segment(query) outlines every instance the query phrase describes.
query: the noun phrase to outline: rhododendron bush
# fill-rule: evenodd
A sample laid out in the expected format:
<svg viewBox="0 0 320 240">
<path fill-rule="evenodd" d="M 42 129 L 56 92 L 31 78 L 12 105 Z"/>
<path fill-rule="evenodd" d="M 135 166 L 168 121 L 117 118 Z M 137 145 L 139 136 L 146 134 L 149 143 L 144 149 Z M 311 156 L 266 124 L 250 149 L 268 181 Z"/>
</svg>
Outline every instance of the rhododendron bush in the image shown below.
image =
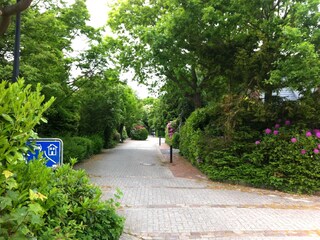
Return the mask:
<svg viewBox="0 0 320 240">
<path fill-rule="evenodd" d="M 268 186 L 272 188 L 281 189 L 288 191 L 299 192 L 315 192 L 320 190 L 320 156 L 319 152 L 320 146 L 320 129 L 311 129 L 301 130 L 290 124 L 289 120 L 287 120 L 284 125 L 276 124 L 273 129 L 269 128 L 265 129 L 265 130 L 260 141 L 260 139 L 255 142 L 256 148 L 250 153 L 244 155 L 245 160 L 253 164 L 258 167 L 265 168 L 268 179 Z"/>
<path fill-rule="evenodd" d="M 316 110 L 319 104 L 315 105 L 316 97 L 314 100 L 304 99 L 298 102 L 283 102 L 267 104 L 260 102 L 234 101 L 238 104 L 234 106 L 234 116 L 230 112 L 230 106 L 225 112 L 222 104 L 195 110 L 180 130 L 180 151 L 192 164 L 196 166 L 212 180 L 278 190 L 289 192 L 314 194 L 320 192 L 320 120 Z"/>
</svg>

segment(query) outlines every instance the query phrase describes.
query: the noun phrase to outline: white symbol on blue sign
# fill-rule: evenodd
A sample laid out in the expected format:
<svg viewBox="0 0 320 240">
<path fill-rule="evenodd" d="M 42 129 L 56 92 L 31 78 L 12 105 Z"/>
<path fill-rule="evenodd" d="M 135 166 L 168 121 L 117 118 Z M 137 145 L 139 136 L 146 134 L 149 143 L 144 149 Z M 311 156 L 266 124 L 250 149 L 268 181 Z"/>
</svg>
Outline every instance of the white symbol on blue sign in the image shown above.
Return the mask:
<svg viewBox="0 0 320 240">
<path fill-rule="evenodd" d="M 56 145 L 52 144 L 50 144 L 47 151 L 48 151 L 48 155 L 51 156 L 56 156 L 57 155 L 57 151 L 58 147 Z"/>
<path fill-rule="evenodd" d="M 46 165 L 49 167 L 55 167 L 62 164 L 62 159 L 63 145 L 62 140 L 53 138 L 55 139 L 36 139 L 28 141 L 27 146 L 28 146 L 34 150 L 32 151 L 28 151 L 27 156 L 27 161 L 33 160 L 34 159 L 38 159 L 40 154 L 41 154 L 42 158 L 44 158 L 47 160 Z"/>
</svg>

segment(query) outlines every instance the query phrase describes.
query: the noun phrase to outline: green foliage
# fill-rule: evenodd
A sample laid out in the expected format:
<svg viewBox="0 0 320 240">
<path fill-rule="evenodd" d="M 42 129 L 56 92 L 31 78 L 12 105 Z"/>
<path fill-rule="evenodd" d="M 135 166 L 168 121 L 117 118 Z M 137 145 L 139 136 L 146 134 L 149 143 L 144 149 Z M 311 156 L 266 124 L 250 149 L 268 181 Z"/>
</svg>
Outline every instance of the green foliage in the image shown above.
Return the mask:
<svg viewBox="0 0 320 240">
<path fill-rule="evenodd" d="M 102 148 L 103 148 L 104 144 L 104 142 L 103 137 L 97 134 L 95 135 L 93 135 L 88 137 L 93 143 L 93 154 L 97 154 L 100 153 Z"/>
<path fill-rule="evenodd" d="M 55 171 L 45 166 L 43 162 L 38 160 L 28 163 L 20 162 L 14 165 L 10 165 L 7 170 L 0 166 L 1 174 L 0 179 L 1 189 L 0 193 L 1 203 L 0 213 L 2 217 L 0 221 L 0 238 L 9 239 L 23 239 L 27 238 L 48 239 L 118 239 L 122 232 L 124 219 L 118 216 L 115 211 L 118 205 L 115 200 L 101 201 L 101 190 L 90 183 L 89 179 L 83 170 L 74 170 L 68 165 L 64 165 Z"/>
<path fill-rule="evenodd" d="M 78 63 L 75 59 L 71 57 L 73 51 L 72 46 L 73 39 L 80 35 L 92 38 L 95 36 L 93 28 L 86 25 L 86 22 L 90 17 L 84 1 L 82 0 L 76 0 L 72 5 L 68 4 L 64 1 L 58 0 L 54 4 L 48 1 L 42 1 L 36 4 L 24 11 L 21 24 L 21 31 L 23 35 L 21 39 L 20 75 L 35 88 L 37 83 L 41 83 L 43 87 L 42 92 L 48 101 L 53 96 L 56 100 L 49 110 L 44 115 L 48 120 L 48 124 L 37 127 L 37 132 L 41 135 L 53 137 L 64 134 L 73 134 L 78 130 L 79 120 L 80 120 L 77 100 L 72 98 L 72 93 L 75 88 L 69 83 L 74 82 L 70 76 L 71 65 Z M 12 54 L 13 48 L 14 24 L 11 24 L 6 36 L 0 38 L 0 75 L 2 79 L 10 81 L 12 73 L 12 58 L 5 57 Z"/>
<path fill-rule="evenodd" d="M 62 137 L 63 143 L 64 143 L 63 148 L 64 148 L 63 153 L 64 157 L 63 158 L 64 163 L 69 163 L 72 158 L 76 158 L 79 161 L 81 161 L 88 158 L 89 157 L 97 150 L 97 146 L 95 145 L 94 141 L 89 138 L 83 137 Z"/>
<path fill-rule="evenodd" d="M 301 112 L 296 110 L 300 109 L 302 103 L 283 103 L 285 104 L 272 105 L 274 112 L 269 114 L 278 114 L 280 113 L 299 116 L 301 118 L 295 121 L 295 127 L 289 126 L 289 122 L 285 123 L 285 119 L 277 123 L 274 128 L 269 130 L 272 133 L 260 135 L 258 130 L 269 123 L 261 121 L 263 115 L 258 115 L 257 113 L 261 114 L 261 107 L 253 108 L 249 111 L 245 112 L 240 108 L 238 112 L 234 117 L 234 132 L 231 139 L 226 138 L 224 134 L 226 125 L 221 123 L 221 119 L 226 118 L 220 107 L 215 108 L 222 115 L 218 118 L 214 117 L 216 113 L 209 108 L 199 109 L 192 114 L 187 120 L 180 132 L 180 152 L 213 180 L 237 183 L 253 186 L 281 190 L 281 191 L 301 193 L 314 193 L 319 191 L 320 168 L 320 134 L 318 129 L 310 130 L 308 134 L 313 136 L 306 137 L 306 125 L 307 119 L 313 119 L 317 117 L 315 113 L 303 116 Z M 248 109 L 248 105 L 244 104 L 244 109 Z M 266 106 L 267 110 L 271 106 Z M 314 103 L 309 106 L 315 106 Z"/>
<path fill-rule="evenodd" d="M 112 141 L 116 144 L 120 142 L 120 133 L 118 133 L 115 129 L 113 132 Z"/>
<path fill-rule="evenodd" d="M 245 159 L 258 167 L 266 169 L 266 175 L 269 177 L 266 183 L 269 187 L 291 192 L 306 193 L 313 193 L 320 190 L 320 186 L 319 182 L 320 176 L 320 158 L 319 154 L 320 140 L 319 141 L 320 135 L 319 130 L 311 131 L 303 131 L 296 129 L 288 129 L 288 127 L 282 127 L 269 134 L 265 134 L 261 139 L 261 141 L 251 153 L 245 155 Z"/>
<path fill-rule="evenodd" d="M 177 149 L 179 148 L 180 140 L 180 136 L 179 132 L 175 132 L 172 137 L 172 147 Z"/>
<path fill-rule="evenodd" d="M 185 124 L 180 131 L 180 144 L 179 148 L 181 153 L 185 156 L 194 164 L 195 164 L 202 159 L 204 155 L 202 151 L 202 146 L 206 146 L 205 140 L 205 136 L 203 132 L 205 127 L 208 122 L 208 115 L 205 109 L 198 109 L 193 112 L 187 120 Z"/>
<path fill-rule="evenodd" d="M 124 127 L 122 131 L 122 137 L 123 139 L 121 140 L 126 140 L 128 137 L 127 131 L 125 127 Z"/>
<path fill-rule="evenodd" d="M 20 79 L 17 83 L 8 83 L 3 80 L 0 84 L 0 146 L 0 165 L 6 166 L 8 164 L 14 164 L 20 161 L 24 161 L 23 154 L 28 150 L 25 144 L 29 138 L 35 138 L 36 134 L 33 130 L 35 126 L 41 122 L 46 122 L 42 117 L 43 112 L 51 105 L 54 99 L 51 99 L 48 103 L 43 103 L 45 97 L 41 95 L 41 88 L 39 83 L 34 91 L 31 90 L 31 85 L 24 86 L 24 80 Z"/>
<path fill-rule="evenodd" d="M 70 163 L 71 158 L 72 159 L 77 159 L 79 162 L 84 160 L 88 158 L 94 154 L 96 154 L 100 153 L 102 149 L 105 145 L 103 137 L 97 134 L 93 135 L 84 137 L 76 137 L 78 136 L 72 137 L 62 137 L 64 150 L 63 153 L 63 159 L 64 163 Z"/>
<path fill-rule="evenodd" d="M 148 132 L 146 128 L 140 125 L 136 125 L 132 128 L 131 133 L 131 139 L 136 140 L 146 140 L 148 137 Z"/>
<path fill-rule="evenodd" d="M 40 93 L 41 89 L 39 84 L 35 91 L 31 91 L 31 85 L 24 86 L 24 81 L 20 80 L 12 85 L 5 82 L 0 83 L 1 114 L 0 125 L 0 142 L 1 146 L 0 157 L 1 161 L 0 168 L 0 239 L 119 239 L 123 228 L 124 219 L 116 214 L 116 210 L 119 206 L 117 200 L 111 199 L 107 201 L 101 201 L 101 190 L 91 184 L 85 172 L 73 170 L 70 165 L 64 165 L 54 170 L 45 166 L 44 159 L 34 160 L 27 164 L 24 157 L 27 150 L 25 143 L 29 138 L 37 137 L 32 128 L 41 121 L 43 112 L 49 107 L 53 100 L 43 104 L 44 98 Z M 81 142 L 91 141 L 81 139 Z M 118 192 L 116 198 L 121 196 Z"/>
</svg>

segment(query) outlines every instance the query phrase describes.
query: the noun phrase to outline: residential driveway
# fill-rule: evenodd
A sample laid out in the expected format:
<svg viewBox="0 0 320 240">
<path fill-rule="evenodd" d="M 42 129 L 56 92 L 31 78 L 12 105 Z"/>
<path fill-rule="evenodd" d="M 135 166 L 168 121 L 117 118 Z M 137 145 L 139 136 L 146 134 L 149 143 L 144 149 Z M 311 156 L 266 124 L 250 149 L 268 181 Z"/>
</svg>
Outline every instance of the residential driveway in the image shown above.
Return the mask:
<svg viewBox="0 0 320 240">
<path fill-rule="evenodd" d="M 277 192 L 217 183 L 209 181 L 175 152 L 172 165 L 169 161 L 169 151 L 167 145 L 163 144 L 159 148 L 159 139 L 150 137 L 147 141 L 133 141 L 129 140 L 115 148 L 104 152 L 76 166 L 87 170 L 93 182 L 100 186 L 103 191 L 105 199 L 112 197 L 117 187 L 124 193 L 121 201 L 122 207 L 118 212 L 126 218 L 125 231 L 120 239 L 152 239 L 159 240 L 166 239 L 170 240 L 179 239 L 208 239 L 227 240 L 231 239 L 244 240 L 255 240 L 259 239 L 268 240 L 303 240 L 320 239 L 320 197 L 314 197 L 291 195 Z"/>
</svg>

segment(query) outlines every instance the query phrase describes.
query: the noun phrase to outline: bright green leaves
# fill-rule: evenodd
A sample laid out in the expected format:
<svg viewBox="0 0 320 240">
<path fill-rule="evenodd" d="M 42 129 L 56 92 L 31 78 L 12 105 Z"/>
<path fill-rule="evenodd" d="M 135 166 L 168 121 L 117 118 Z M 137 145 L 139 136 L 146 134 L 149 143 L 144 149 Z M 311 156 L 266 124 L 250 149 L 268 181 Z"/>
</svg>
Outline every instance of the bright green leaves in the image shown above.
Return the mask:
<svg viewBox="0 0 320 240">
<path fill-rule="evenodd" d="M 25 183 L 29 181 L 18 166 L 24 165 L 26 167 L 24 156 L 28 149 L 26 145 L 27 140 L 36 136 L 33 130 L 36 125 L 42 122 L 42 113 L 47 110 L 54 100 L 53 98 L 44 104 L 44 96 L 41 95 L 41 86 L 38 84 L 33 91 L 30 85 L 25 86 L 25 81 L 21 79 L 15 83 L 8 83 L 3 80 L 0 84 L 0 94 L 1 98 L 0 107 L 0 168 L 1 172 L 0 179 L 0 213 L 1 217 L 0 224 L 0 237 L 19 239 L 25 239 L 26 236 L 31 237 L 33 236 L 30 224 L 36 226 L 43 222 L 41 218 L 45 211 L 36 201 L 45 200 L 46 196 L 36 191 L 30 190 L 30 197 L 28 194 L 28 190 L 27 186 L 32 186 Z M 23 183 L 21 183 L 21 173 L 23 176 Z"/>
<path fill-rule="evenodd" d="M 14 163 L 24 160 L 23 154 L 28 150 L 25 145 L 28 139 L 35 136 L 33 129 L 36 125 L 41 123 L 43 112 L 47 110 L 54 100 L 53 98 L 46 103 L 43 104 L 44 98 L 41 94 L 41 89 L 40 85 L 37 85 L 36 90 L 33 92 L 30 85 L 25 86 L 23 80 L 20 80 L 16 83 L 8 83 L 4 81 L 0 83 L 0 96 L 6 96 L 1 99 L 0 114 L 0 149 L 1 165 L 6 165 L 6 163 Z"/>
<path fill-rule="evenodd" d="M 36 200 L 41 199 L 39 200 L 44 201 L 46 198 L 47 200 L 47 197 L 39 192 L 34 191 L 31 189 L 29 189 L 29 196 L 30 200 Z"/>
</svg>

